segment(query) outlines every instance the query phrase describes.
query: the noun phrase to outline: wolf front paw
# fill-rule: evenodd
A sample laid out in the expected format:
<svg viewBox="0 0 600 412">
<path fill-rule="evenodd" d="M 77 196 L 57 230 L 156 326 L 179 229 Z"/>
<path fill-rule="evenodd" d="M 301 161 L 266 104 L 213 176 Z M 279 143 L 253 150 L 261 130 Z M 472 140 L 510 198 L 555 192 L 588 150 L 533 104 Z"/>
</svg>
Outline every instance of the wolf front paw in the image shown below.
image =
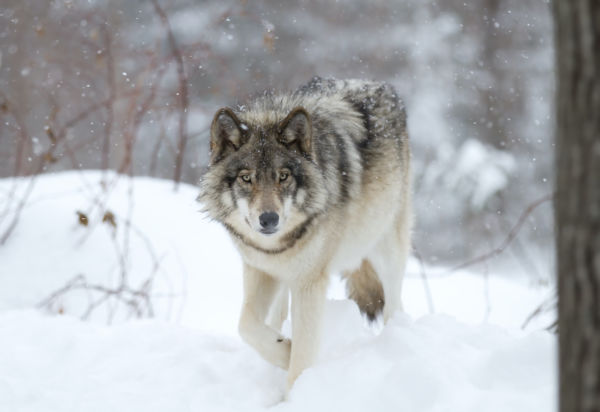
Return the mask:
<svg viewBox="0 0 600 412">
<path fill-rule="evenodd" d="M 290 358 L 291 352 L 291 340 L 283 337 L 279 337 L 276 341 L 275 350 L 273 354 L 273 363 L 286 371 L 289 367 Z"/>
<path fill-rule="evenodd" d="M 294 368 L 289 368 L 288 373 L 286 381 L 286 388 L 285 392 L 286 400 L 295 382 L 300 375 L 303 371 L 304 370 L 294 370 Z"/>
</svg>

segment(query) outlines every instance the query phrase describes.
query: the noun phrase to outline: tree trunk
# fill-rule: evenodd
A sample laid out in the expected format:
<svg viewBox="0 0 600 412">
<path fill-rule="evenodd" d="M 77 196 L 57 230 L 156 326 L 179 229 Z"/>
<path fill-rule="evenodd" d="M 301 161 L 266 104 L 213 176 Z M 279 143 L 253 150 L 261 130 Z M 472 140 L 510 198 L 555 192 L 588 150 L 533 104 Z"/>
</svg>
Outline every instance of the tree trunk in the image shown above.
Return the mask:
<svg viewBox="0 0 600 412">
<path fill-rule="evenodd" d="M 600 0 L 554 0 L 555 35 L 558 88 L 557 93 L 557 119 L 556 162 L 557 166 L 555 210 L 559 293 L 559 332 L 560 412 L 600 412 L 600 178 Z"/>
</svg>

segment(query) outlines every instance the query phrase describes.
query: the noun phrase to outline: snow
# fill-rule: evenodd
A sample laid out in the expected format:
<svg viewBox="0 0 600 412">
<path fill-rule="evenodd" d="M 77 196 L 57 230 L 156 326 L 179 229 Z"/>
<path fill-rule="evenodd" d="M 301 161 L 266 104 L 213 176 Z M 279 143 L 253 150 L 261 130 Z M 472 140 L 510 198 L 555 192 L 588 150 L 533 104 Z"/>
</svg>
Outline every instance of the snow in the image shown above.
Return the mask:
<svg viewBox="0 0 600 412">
<path fill-rule="evenodd" d="M 0 411 L 165 411 L 259 411 L 269 409 L 285 411 L 366 410 L 389 411 L 547 411 L 556 410 L 556 336 L 543 330 L 552 320 L 553 313 L 537 319 L 524 330 L 519 329 L 528 315 L 552 292 L 549 286 L 533 285 L 525 278 L 491 271 L 487 276 L 465 270 L 449 273 L 444 268 L 426 267 L 427 283 L 436 313 L 429 314 L 426 290 L 417 261 L 410 261 L 404 291 L 405 313 L 399 313 L 386 325 L 368 326 L 353 303 L 344 299 L 342 283 L 334 277 L 327 305 L 322 349 L 318 362 L 302 374 L 284 401 L 285 372 L 267 363 L 237 336 L 237 321 L 241 300 L 241 262 L 223 228 L 200 215 L 196 187 L 182 185 L 174 192 L 172 182 L 107 174 L 108 191 L 101 188 L 102 173 L 85 171 L 40 176 L 9 242 L 0 247 Z M 148 319 L 129 318 L 127 308 L 113 301 L 96 309 L 87 323 L 79 320 L 91 296 L 80 290 L 64 295 L 51 306 L 51 313 L 33 307 L 76 275 L 84 275 L 89 282 L 113 286 L 119 285 L 123 252 L 126 258 L 128 284 L 136 288 L 154 272 L 155 260 L 159 262 L 152 289 L 155 317 Z M 17 204 L 7 202 L 15 181 L 18 200 L 28 180 L 0 179 L 0 211 L 15 212 Z M 101 221 L 106 209 L 115 214 L 116 228 Z M 90 222 L 86 227 L 78 222 L 76 211 L 85 212 Z M 11 219 L 0 219 L 1 234 Z M 130 219 L 129 241 L 125 221 Z"/>
</svg>

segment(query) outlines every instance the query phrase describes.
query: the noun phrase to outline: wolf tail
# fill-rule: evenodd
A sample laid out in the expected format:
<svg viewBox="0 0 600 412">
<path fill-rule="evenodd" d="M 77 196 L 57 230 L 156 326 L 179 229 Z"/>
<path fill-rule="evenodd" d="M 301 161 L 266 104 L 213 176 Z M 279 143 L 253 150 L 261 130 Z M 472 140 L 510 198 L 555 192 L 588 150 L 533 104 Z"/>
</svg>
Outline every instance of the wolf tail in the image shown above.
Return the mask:
<svg viewBox="0 0 600 412">
<path fill-rule="evenodd" d="M 357 303 L 360 310 L 370 321 L 374 321 L 382 311 L 384 306 L 384 293 L 383 288 L 377 274 L 369 261 L 364 259 L 359 268 L 353 272 L 344 273 L 346 280 L 346 288 L 348 296 Z"/>
</svg>

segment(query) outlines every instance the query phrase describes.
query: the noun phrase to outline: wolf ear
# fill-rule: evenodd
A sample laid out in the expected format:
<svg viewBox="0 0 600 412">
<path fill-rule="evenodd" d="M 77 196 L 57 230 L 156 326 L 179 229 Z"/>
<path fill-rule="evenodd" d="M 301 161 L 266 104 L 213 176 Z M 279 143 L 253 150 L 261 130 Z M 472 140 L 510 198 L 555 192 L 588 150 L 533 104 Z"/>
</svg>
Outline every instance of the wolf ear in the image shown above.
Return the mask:
<svg viewBox="0 0 600 412">
<path fill-rule="evenodd" d="M 211 164 L 216 163 L 231 153 L 238 150 L 243 145 L 245 138 L 245 134 L 247 127 L 241 122 L 231 108 L 221 108 L 216 112 L 211 125 L 210 136 Z"/>
<path fill-rule="evenodd" d="M 292 110 L 280 124 L 278 129 L 280 142 L 289 147 L 295 144 L 297 144 L 303 153 L 310 154 L 312 139 L 312 125 L 310 117 L 306 110 L 301 107 L 297 107 Z"/>
</svg>

